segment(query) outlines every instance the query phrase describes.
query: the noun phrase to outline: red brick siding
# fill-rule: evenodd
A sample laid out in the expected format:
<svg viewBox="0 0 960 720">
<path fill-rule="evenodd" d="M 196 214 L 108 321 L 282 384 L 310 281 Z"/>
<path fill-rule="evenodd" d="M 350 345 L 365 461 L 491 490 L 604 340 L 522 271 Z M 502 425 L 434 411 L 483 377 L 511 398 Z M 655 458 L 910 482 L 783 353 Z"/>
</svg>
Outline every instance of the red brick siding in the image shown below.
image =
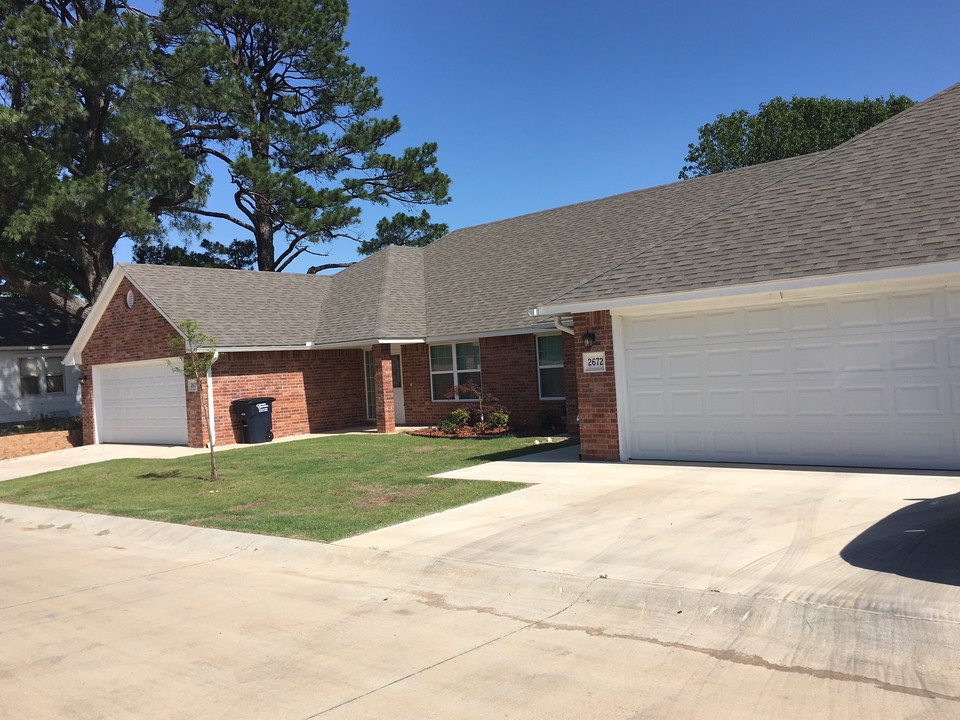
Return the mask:
<svg viewBox="0 0 960 720">
<path fill-rule="evenodd" d="M 82 416 L 84 444 L 92 444 L 96 442 L 93 417 L 94 393 L 91 368 L 95 365 L 166 358 L 171 356 L 166 339 L 177 332 L 163 317 L 133 286 L 128 280 L 123 279 L 109 303 L 94 332 L 82 352 L 83 364 L 78 368 L 85 378 L 82 389 Z M 127 308 L 126 295 L 131 289 L 134 293 L 134 308 Z"/>
<path fill-rule="evenodd" d="M 372 353 L 372 360 L 374 377 L 375 409 L 377 431 L 383 433 L 392 433 L 395 429 L 395 410 L 393 380 L 391 346 L 386 344 L 375 346 Z"/>
<path fill-rule="evenodd" d="M 243 397 L 272 396 L 277 398 L 273 408 L 274 436 L 326 431 L 366 423 L 362 350 L 304 350 L 299 351 L 260 353 L 223 353 L 214 367 L 214 409 L 218 445 L 242 440 L 239 424 L 230 412 L 230 401 Z M 94 365 L 147 360 L 171 357 L 166 339 L 177 332 L 125 278 L 111 299 L 96 329 L 83 351 L 83 364 L 79 369 L 87 378 L 82 387 L 82 413 L 85 444 L 97 442 L 94 434 L 92 369 Z M 209 437 L 201 431 L 202 403 L 206 403 L 206 392 L 186 393 L 189 446 L 202 447 Z M 127 290 L 135 290 L 135 303 L 132 309 L 126 307 Z"/>
<path fill-rule="evenodd" d="M 585 374 L 581 362 L 576 363 L 576 370 L 580 420 L 581 457 L 585 460 L 602 461 L 616 461 L 620 459 L 619 437 L 612 328 L 612 317 L 608 311 L 574 314 L 574 328 L 577 338 L 589 330 L 596 334 L 596 343 L 592 349 L 593 352 L 604 351 L 606 372 Z"/>
<path fill-rule="evenodd" d="M 540 428 L 540 410 L 552 412 L 558 423 L 566 410 L 567 426 L 571 431 L 576 431 L 577 393 L 573 363 L 575 342 L 572 336 L 564 333 L 566 400 L 540 401 L 537 360 L 536 337 L 531 334 L 480 338 L 480 353 L 481 375 L 484 392 L 489 396 L 496 397 L 510 413 L 512 427 L 534 429 Z M 407 424 L 432 425 L 457 407 L 476 408 L 477 402 L 432 401 L 428 345 L 407 345 L 402 348 L 404 402 Z"/>
<path fill-rule="evenodd" d="M 214 366 L 214 402 L 218 443 L 242 442 L 242 431 L 238 420 L 231 412 L 231 403 L 237 399 L 263 396 L 277 398 L 273 404 L 273 433 L 277 437 L 314 432 L 321 432 L 365 424 L 366 417 L 362 350 L 299 350 L 261 353 L 224 353 Z"/>
</svg>

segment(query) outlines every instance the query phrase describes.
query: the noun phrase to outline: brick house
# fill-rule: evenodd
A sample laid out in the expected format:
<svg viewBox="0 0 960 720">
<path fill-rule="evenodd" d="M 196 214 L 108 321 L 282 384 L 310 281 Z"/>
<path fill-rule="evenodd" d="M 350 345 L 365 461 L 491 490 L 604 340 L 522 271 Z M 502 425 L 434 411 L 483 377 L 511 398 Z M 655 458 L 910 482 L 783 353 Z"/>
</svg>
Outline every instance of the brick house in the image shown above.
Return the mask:
<svg viewBox="0 0 960 720">
<path fill-rule="evenodd" d="M 676 460 L 957 469 L 960 464 L 960 97 L 959 84 L 832 150 L 611 197 L 455 231 L 426 248 L 388 248 L 331 277 L 148 266 L 118 265 L 68 356 L 83 373 L 85 437 L 95 442 L 136 441 L 200 444 L 199 402 L 212 406 L 218 443 L 238 439 L 228 406 L 237 396 L 274 396 L 277 435 L 338 428 L 369 421 L 385 432 L 399 423 L 431 424 L 467 399 L 446 398 L 450 387 L 471 379 L 499 398 L 521 426 L 552 413 L 580 431 L 582 457 L 593 460 Z M 221 349 L 208 396 L 201 398 L 165 367 L 166 338 L 184 318 L 193 318 Z"/>
</svg>

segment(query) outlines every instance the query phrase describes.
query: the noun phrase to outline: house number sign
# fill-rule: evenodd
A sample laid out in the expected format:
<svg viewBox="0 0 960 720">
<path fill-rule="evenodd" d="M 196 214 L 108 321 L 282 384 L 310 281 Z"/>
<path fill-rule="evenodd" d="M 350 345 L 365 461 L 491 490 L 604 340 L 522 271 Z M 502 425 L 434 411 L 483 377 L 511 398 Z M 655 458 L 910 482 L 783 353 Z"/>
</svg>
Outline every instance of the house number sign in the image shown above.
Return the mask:
<svg viewBox="0 0 960 720">
<path fill-rule="evenodd" d="M 605 372 L 605 353 L 601 351 L 602 352 L 587 352 L 583 353 L 583 371 L 586 373 L 592 373 Z"/>
</svg>

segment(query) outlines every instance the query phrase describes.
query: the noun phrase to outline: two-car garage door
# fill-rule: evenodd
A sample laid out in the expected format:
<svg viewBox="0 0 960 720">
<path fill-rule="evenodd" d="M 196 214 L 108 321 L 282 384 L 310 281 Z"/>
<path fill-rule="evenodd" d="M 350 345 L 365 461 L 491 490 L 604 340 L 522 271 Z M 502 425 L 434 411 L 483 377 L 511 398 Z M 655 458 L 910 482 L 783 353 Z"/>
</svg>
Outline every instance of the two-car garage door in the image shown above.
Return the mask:
<svg viewBox="0 0 960 720">
<path fill-rule="evenodd" d="M 183 376 L 174 372 L 165 360 L 138 363 L 94 366 L 93 371 L 96 427 L 98 443 L 129 443 L 187 445 L 186 401 Z"/>
<path fill-rule="evenodd" d="M 960 289 L 935 289 L 880 293 L 689 312 L 622 315 L 620 328 L 624 361 L 620 370 L 623 431 L 627 454 L 632 459 L 691 460 L 881 467 L 960 468 Z"/>
</svg>

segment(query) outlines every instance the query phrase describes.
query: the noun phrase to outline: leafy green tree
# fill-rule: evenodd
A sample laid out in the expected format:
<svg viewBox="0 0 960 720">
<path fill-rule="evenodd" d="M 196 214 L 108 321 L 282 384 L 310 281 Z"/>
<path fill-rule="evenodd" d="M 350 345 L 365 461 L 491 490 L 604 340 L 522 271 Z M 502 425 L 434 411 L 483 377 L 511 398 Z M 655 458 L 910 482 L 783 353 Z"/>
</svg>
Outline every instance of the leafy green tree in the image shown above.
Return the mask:
<svg viewBox="0 0 960 720">
<path fill-rule="evenodd" d="M 206 395 L 207 377 L 218 357 L 215 340 L 202 332 L 198 323 L 191 319 L 185 319 L 177 325 L 179 334 L 169 336 L 167 342 L 171 353 L 181 359 L 175 363 L 171 362 L 171 368 L 175 373 L 183 375 L 187 380 L 196 383 L 197 394 L 203 423 L 202 430 L 208 430 L 210 457 L 210 482 L 219 481 L 215 455 L 214 434 L 210 431 L 212 420 L 209 416 Z"/>
<path fill-rule="evenodd" d="M 164 238 L 151 238 L 137 243 L 133 249 L 133 260 L 138 263 L 147 264 L 236 269 L 251 269 L 255 261 L 256 247 L 252 240 L 235 240 L 229 245 L 209 240 L 200 240 L 201 251 L 194 251 L 182 246 L 168 243 Z"/>
<path fill-rule="evenodd" d="M 324 255 L 318 245 L 342 237 L 360 241 L 357 226 L 363 204 L 439 205 L 448 201 L 449 178 L 436 168 L 436 145 L 428 142 L 392 155 L 385 148 L 401 127 L 398 117 L 380 118 L 375 115 L 383 104 L 374 78 L 348 59 L 343 33 L 349 17 L 347 0 L 273 0 L 166 0 L 161 17 L 172 48 L 193 45 L 198 36 L 221 44 L 228 66 L 215 65 L 221 92 L 200 98 L 188 122 L 208 164 L 221 163 L 233 186 L 235 207 L 229 211 L 207 208 L 200 202 L 181 207 L 178 212 L 225 221 L 245 230 L 256 242 L 258 270 L 281 271 L 304 253 Z M 389 223 L 424 237 L 436 233 L 421 226 L 422 218 L 398 213 Z"/>
<path fill-rule="evenodd" d="M 176 70 L 185 52 L 158 53 L 147 17 L 129 9 L 124 0 L 0 0 L 0 172 L 6 181 L 0 184 L 0 277 L 2 290 L 28 296 L 80 316 L 95 299 L 113 267 L 113 249 L 122 237 L 143 241 L 159 235 L 158 215 L 196 195 L 196 162 L 175 132 L 161 119 L 169 105 L 159 61 Z"/>
<path fill-rule="evenodd" d="M 689 144 L 684 166 L 679 173 L 680 180 L 696 177 L 833 148 L 913 105 L 914 101 L 907 97 L 891 95 L 887 98 L 867 99 L 860 101 L 835 99 L 794 97 L 788 101 L 778 96 L 761 105 L 754 115 L 740 109 L 726 115 L 720 114 L 715 121 L 699 127 L 699 142 Z"/>
</svg>

